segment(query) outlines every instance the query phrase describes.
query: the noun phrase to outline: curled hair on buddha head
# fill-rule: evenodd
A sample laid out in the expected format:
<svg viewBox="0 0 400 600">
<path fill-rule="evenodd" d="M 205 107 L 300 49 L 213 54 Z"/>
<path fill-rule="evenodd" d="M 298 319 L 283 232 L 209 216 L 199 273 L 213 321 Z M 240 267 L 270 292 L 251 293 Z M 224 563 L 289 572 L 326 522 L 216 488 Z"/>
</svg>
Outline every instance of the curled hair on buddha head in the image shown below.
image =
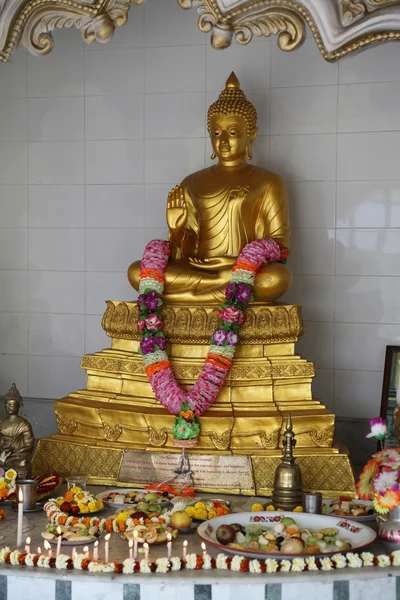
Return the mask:
<svg viewBox="0 0 400 600">
<path fill-rule="evenodd" d="M 6 402 L 12 400 L 16 400 L 19 404 L 19 413 L 21 413 L 23 405 L 23 401 L 19 391 L 16 386 L 14 382 L 11 387 L 5 395 L 4 397 L 4 401 Z"/>
<path fill-rule="evenodd" d="M 212 104 L 209 108 L 207 118 L 207 125 L 209 133 L 211 129 L 211 120 L 213 116 L 217 114 L 241 116 L 245 119 L 248 133 L 255 129 L 257 122 L 257 113 L 255 108 L 252 103 L 248 100 L 245 94 L 240 87 L 240 82 L 233 71 L 227 81 L 224 89 L 219 96 L 217 101 Z"/>
</svg>

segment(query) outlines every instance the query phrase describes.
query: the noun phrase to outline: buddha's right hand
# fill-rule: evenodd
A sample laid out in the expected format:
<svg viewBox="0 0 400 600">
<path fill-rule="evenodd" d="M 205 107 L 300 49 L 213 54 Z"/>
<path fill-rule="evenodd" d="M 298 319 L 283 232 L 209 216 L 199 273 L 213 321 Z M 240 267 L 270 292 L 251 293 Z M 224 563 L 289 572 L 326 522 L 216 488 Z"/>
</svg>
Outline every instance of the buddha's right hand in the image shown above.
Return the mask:
<svg viewBox="0 0 400 600">
<path fill-rule="evenodd" d="M 188 211 L 184 196 L 184 192 L 182 188 L 177 186 L 168 194 L 167 207 L 167 223 L 169 228 L 173 233 L 178 232 L 183 228 L 186 223 L 188 215 Z"/>
</svg>

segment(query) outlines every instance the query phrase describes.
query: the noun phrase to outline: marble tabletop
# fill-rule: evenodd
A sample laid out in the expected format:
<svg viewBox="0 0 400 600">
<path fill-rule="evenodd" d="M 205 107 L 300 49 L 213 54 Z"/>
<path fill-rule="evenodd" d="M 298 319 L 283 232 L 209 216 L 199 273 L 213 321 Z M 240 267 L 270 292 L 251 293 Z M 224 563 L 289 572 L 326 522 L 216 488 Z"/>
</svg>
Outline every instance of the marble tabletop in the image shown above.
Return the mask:
<svg viewBox="0 0 400 600">
<path fill-rule="evenodd" d="M 230 571 L 212 570 L 214 571 L 184 571 L 169 573 L 165 575 L 157 574 L 158 578 L 162 577 L 168 580 L 172 577 L 207 582 L 237 578 L 243 579 L 243 577 L 252 578 L 258 576 L 247 573 L 237 573 Z M 23 539 L 29 536 L 31 540 L 31 552 L 35 551 L 39 545 L 44 553 L 43 545 L 44 541 L 41 534 L 45 529 L 48 522 L 44 512 L 24 513 L 23 524 Z M 2 508 L 6 510 L 6 518 L 0 522 L 0 548 L 7 546 L 16 550 L 17 511 L 13 510 L 9 504 L 2 504 Z M 314 577 L 319 581 L 322 577 L 330 579 L 349 579 L 350 575 L 360 575 L 361 569 L 346 569 L 327 573 L 322 572 L 294 573 L 278 573 L 274 575 L 269 575 L 269 579 L 280 581 L 290 578 L 290 580 Z M 188 553 L 196 553 L 201 554 L 201 543 L 196 534 L 192 533 L 178 536 L 172 543 L 172 556 L 182 556 L 182 545 L 186 538 L 188 542 Z M 121 539 L 120 534 L 113 533 L 110 540 L 110 561 L 116 560 L 121 561 L 128 557 L 128 541 Z M 232 503 L 233 512 L 248 512 L 254 502 L 266 499 L 224 495 L 224 499 L 229 499 Z M 30 568 L 25 567 L 18 570 L 18 576 L 31 575 L 43 577 L 62 578 L 67 574 L 62 571 Z M 122 576 L 104 573 L 99 574 L 85 573 L 72 570 L 67 573 L 69 579 L 87 577 L 113 579 Z M 167 555 L 167 544 L 150 545 L 149 559 L 153 560 Z M 387 576 L 388 569 L 362 569 L 363 577 L 376 577 Z M 375 542 L 368 550 L 376 554 L 386 553 L 381 542 Z M 95 494 L 107 489 L 102 486 L 88 486 L 89 491 Z M 4 573 L 12 570 L 16 575 L 16 568 L 8 565 L 1 565 L 0 572 Z M 104 556 L 104 535 L 99 544 L 99 560 Z M 101 517 L 108 517 L 115 513 L 115 509 L 107 509 L 101 513 Z M 211 556 L 215 556 L 220 552 L 209 545 L 206 549 Z M 72 546 L 62 546 L 62 552 L 69 555 L 72 551 Z M 202 498 L 211 498 L 213 494 L 201 494 Z M 142 580 L 148 579 L 150 575 L 140 574 Z M 92 556 L 93 544 L 89 544 L 90 556 Z M 57 496 L 61 495 L 64 489 L 58 490 Z M 129 579 L 130 575 L 123 575 L 124 580 Z M 143 554 L 139 554 L 139 559 L 143 558 Z M 375 526 L 373 522 L 367 525 Z"/>
</svg>

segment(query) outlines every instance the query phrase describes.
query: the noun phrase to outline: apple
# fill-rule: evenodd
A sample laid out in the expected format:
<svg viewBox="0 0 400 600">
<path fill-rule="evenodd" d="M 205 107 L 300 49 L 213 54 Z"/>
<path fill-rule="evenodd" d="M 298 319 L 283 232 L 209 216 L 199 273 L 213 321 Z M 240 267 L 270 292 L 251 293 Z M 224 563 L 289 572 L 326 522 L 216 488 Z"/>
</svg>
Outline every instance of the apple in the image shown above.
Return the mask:
<svg viewBox="0 0 400 600">
<path fill-rule="evenodd" d="M 217 528 L 216 533 L 216 537 L 218 542 L 225 545 L 230 544 L 235 542 L 236 538 L 236 530 L 230 525 L 224 524 L 226 525 L 221 525 Z"/>
<path fill-rule="evenodd" d="M 189 528 L 192 522 L 192 518 L 184 511 L 177 511 L 171 514 L 170 521 L 171 527 L 175 529 L 185 529 Z"/>
<path fill-rule="evenodd" d="M 148 516 L 149 515 L 145 512 L 141 511 L 137 511 L 132 514 L 131 513 L 131 518 L 134 519 L 139 519 L 141 518 L 146 519 Z"/>
</svg>

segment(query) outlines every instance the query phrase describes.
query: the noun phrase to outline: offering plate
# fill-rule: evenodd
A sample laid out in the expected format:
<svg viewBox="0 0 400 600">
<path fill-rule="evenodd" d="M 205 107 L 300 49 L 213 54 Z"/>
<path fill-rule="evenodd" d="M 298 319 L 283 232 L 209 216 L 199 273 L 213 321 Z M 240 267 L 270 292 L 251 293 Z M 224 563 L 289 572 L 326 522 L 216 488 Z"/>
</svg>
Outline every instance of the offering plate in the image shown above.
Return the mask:
<svg viewBox="0 0 400 600">
<path fill-rule="evenodd" d="M 341 552 L 338 547 L 334 546 L 332 552 L 325 552 L 309 554 L 305 552 L 301 554 L 285 554 L 281 552 L 268 553 L 257 550 L 248 550 L 230 547 L 217 542 L 216 531 L 220 525 L 238 524 L 243 525 L 260 525 L 271 529 L 285 517 L 291 517 L 301 529 L 309 529 L 316 532 L 322 529 L 334 528 L 338 529 L 340 539 L 344 538 L 351 543 L 351 547 L 345 552 L 356 552 L 373 543 L 377 537 L 376 532 L 362 523 L 357 523 L 348 519 L 323 515 L 317 515 L 295 512 L 281 512 L 270 511 L 264 512 L 235 513 L 215 518 L 200 524 L 197 530 L 197 534 L 201 540 L 227 554 L 240 555 L 252 559 L 261 559 L 274 558 L 279 560 L 299 557 L 304 558 L 311 556 L 317 557 L 328 556 Z"/>
</svg>

